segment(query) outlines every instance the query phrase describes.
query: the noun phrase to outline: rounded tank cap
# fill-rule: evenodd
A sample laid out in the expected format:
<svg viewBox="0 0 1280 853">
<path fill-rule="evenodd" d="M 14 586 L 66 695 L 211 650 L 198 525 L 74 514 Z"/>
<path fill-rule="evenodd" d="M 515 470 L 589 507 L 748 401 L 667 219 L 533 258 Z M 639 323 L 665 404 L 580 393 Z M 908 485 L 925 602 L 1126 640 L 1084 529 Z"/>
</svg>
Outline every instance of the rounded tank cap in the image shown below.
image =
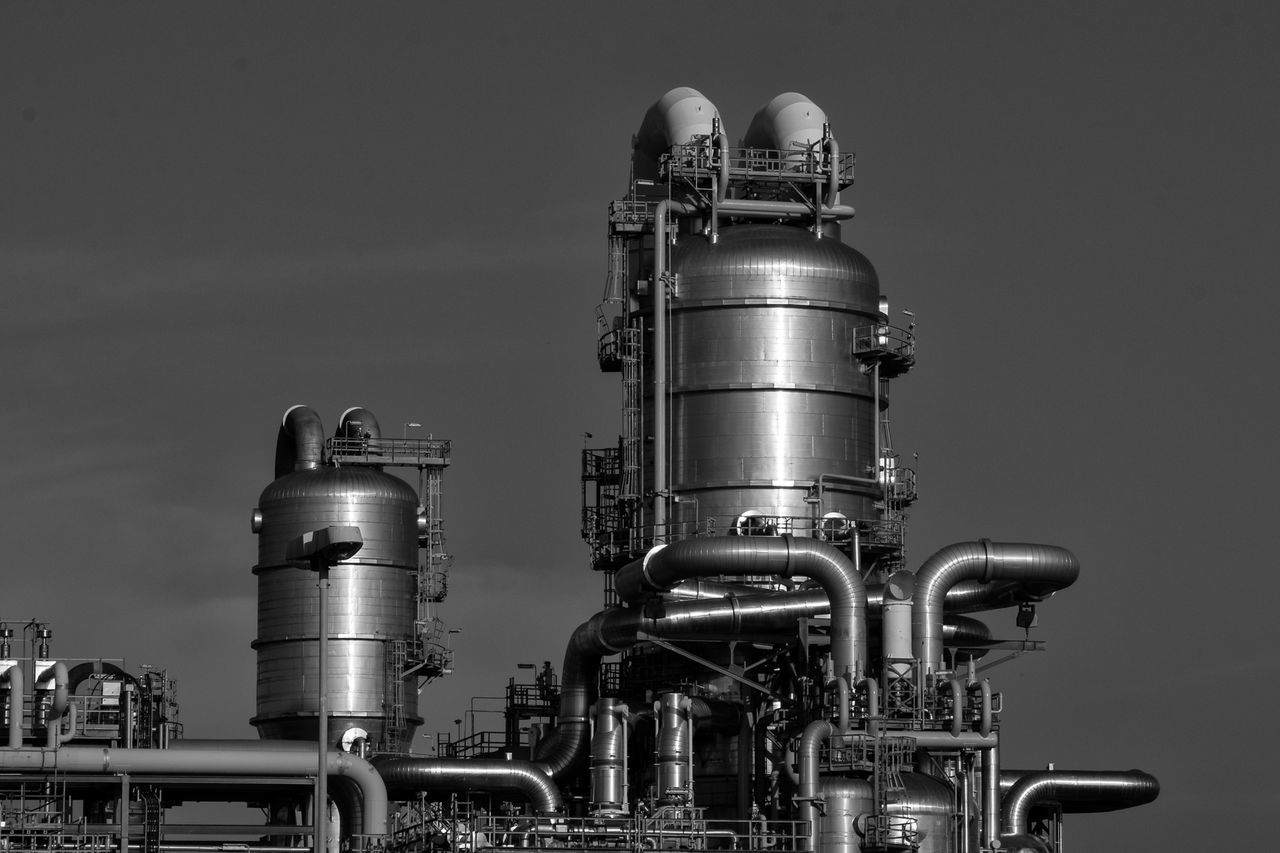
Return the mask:
<svg viewBox="0 0 1280 853">
<path fill-rule="evenodd" d="M 251 520 L 251 532 L 256 534 L 262 532 L 263 522 L 263 514 L 260 507 L 254 507 L 252 511 Z"/>
</svg>

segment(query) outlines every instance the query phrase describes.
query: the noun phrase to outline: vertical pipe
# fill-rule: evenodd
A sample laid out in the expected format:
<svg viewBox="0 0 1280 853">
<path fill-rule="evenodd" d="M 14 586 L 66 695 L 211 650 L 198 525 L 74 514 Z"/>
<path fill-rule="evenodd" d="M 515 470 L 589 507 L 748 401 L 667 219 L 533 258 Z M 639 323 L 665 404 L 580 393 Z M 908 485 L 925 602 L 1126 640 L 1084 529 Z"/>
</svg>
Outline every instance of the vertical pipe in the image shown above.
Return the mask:
<svg viewBox="0 0 1280 853">
<path fill-rule="evenodd" d="M 999 841 L 1000 795 L 999 749 L 998 744 L 987 747 L 983 754 L 982 805 L 982 843 L 984 847 L 991 847 Z"/>
<path fill-rule="evenodd" d="M 312 563 L 318 572 L 318 656 L 318 690 L 319 694 L 318 715 L 318 766 L 316 784 L 316 804 L 313 810 L 316 853 L 328 853 L 326 836 L 328 815 L 327 798 L 328 710 L 327 635 L 328 628 L 327 609 L 329 570 L 324 558 L 315 558 Z"/>
<path fill-rule="evenodd" d="M 667 480 L 667 397 L 668 391 L 667 336 L 667 245 L 669 238 L 667 215 L 693 212 L 694 208 L 687 204 L 667 199 L 657 203 L 654 216 L 654 268 L 653 272 L 654 342 L 654 542 L 658 543 L 666 541 L 664 528 L 667 522 L 667 504 L 669 488 Z"/>
<path fill-rule="evenodd" d="M 21 748 L 23 739 L 24 693 L 25 688 L 23 672 L 21 666 L 14 664 L 7 669 L 4 676 L 9 686 L 8 709 L 9 716 L 8 731 L 8 747 L 13 748 Z"/>
<path fill-rule="evenodd" d="M 750 714 L 744 707 L 740 720 L 737 747 L 737 820 L 747 820 L 751 815 L 751 780 L 753 727 Z"/>
</svg>

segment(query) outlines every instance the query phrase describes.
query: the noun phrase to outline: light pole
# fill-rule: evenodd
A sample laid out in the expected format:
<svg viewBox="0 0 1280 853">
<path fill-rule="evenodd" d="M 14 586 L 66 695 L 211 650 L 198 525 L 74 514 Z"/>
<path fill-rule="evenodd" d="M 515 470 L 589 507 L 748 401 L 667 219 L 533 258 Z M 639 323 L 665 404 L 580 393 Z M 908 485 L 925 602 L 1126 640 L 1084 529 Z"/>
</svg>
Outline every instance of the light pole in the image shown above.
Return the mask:
<svg viewBox="0 0 1280 853">
<path fill-rule="evenodd" d="M 327 853 L 327 825 L 328 819 L 327 788 L 328 722 L 327 681 L 327 604 L 330 567 L 354 556 L 362 548 L 363 542 L 359 527 L 333 525 L 306 533 L 289 543 L 287 556 L 290 563 L 318 574 L 318 763 L 313 821 L 316 853 Z"/>
</svg>

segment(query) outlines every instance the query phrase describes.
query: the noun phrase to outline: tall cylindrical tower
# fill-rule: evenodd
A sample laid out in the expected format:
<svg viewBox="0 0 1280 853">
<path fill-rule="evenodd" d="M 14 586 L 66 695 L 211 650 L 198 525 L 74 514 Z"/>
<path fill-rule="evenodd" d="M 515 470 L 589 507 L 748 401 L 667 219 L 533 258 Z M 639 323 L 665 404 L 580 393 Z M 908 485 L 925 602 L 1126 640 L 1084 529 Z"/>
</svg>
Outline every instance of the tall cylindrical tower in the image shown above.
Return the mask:
<svg viewBox="0 0 1280 853">
<path fill-rule="evenodd" d="M 668 296 L 669 488 L 674 497 L 667 518 L 676 523 L 713 519 L 718 530 L 732 530 L 744 512 L 766 517 L 808 517 L 811 486 L 823 475 L 834 476 L 824 509 L 856 519 L 873 517 L 880 492 L 873 477 L 875 465 L 876 394 L 871 373 L 862 370 L 855 353 L 857 330 L 878 322 L 880 293 L 875 270 L 863 255 L 838 240 L 819 237 L 807 228 L 772 224 L 743 224 L 719 229 L 715 243 L 704 234 L 681 235 L 672 252 L 673 287 Z M 655 434 L 654 381 L 645 383 L 645 435 Z M 646 376 L 655 376 L 653 333 L 646 336 Z M 651 296 L 640 304 L 646 328 L 653 329 Z M 654 467 L 653 442 L 647 442 L 646 467 Z M 644 517 L 652 519 L 652 503 L 648 504 Z"/>
<path fill-rule="evenodd" d="M 407 651 L 415 641 L 420 516 L 418 494 L 404 481 L 373 466 L 334 466 L 323 458 L 319 418 L 303 406 L 287 412 L 277 455 L 277 479 L 264 489 L 254 515 L 254 528 L 259 536 L 258 564 L 252 569 L 258 578 L 257 689 L 257 712 L 252 721 L 263 738 L 312 739 L 317 735 L 318 692 L 317 595 L 315 575 L 290 561 L 290 543 L 308 532 L 331 525 L 358 526 L 365 544 L 354 557 L 331 568 L 328 616 L 328 702 L 331 743 L 348 745 L 358 736 L 386 750 L 399 750 L 422 721 L 417 712 L 417 691 L 403 679 Z M 366 435 L 355 440 L 377 443 L 378 438 Z M 351 442 L 345 423 L 339 434 Z"/>
</svg>

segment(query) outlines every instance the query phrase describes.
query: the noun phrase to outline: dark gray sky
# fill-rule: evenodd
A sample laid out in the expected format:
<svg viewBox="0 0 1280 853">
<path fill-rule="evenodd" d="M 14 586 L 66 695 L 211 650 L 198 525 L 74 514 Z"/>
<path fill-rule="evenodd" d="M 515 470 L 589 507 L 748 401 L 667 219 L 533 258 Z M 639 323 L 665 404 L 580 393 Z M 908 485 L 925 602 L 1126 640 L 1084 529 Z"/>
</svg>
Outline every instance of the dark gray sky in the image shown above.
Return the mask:
<svg viewBox="0 0 1280 853">
<path fill-rule="evenodd" d="M 346 406 L 367 405 L 390 432 L 411 419 L 456 444 L 445 492 L 448 542 L 457 559 L 444 617 L 457 628 L 457 674 L 423 691 L 428 730 L 449 729 L 471 694 L 496 695 L 519 661 L 560 660 L 568 633 L 602 603 L 577 534 L 581 433 L 617 433 L 619 388 L 595 370 L 593 310 L 605 281 L 604 207 L 625 189 L 630 139 L 646 108 L 672 85 L 692 85 L 715 101 L 734 140 L 757 109 L 780 91 L 803 91 L 828 112 L 843 150 L 858 152 L 857 219 L 844 236 L 873 260 L 894 306 L 917 313 L 920 365 L 894 387 L 894 435 L 899 451 L 918 454 L 922 500 L 912 513 L 912 564 L 950 542 L 981 537 L 1068 545 L 1084 562 L 1081 582 L 1040 609 L 1048 650 L 991 672 L 1005 699 L 1006 765 L 1146 769 L 1162 779 L 1162 797 L 1146 809 L 1070 820 L 1072 849 L 1213 849 L 1220 838 L 1259 845 L 1279 790 L 1267 727 L 1280 694 L 1272 533 L 1277 344 L 1274 335 L 1280 132 L 1280 16 L 1268 2 L 876 3 L 588 4 L 9 3 L 0 4 L 0 358 L 11 442 L 0 497 L 6 555 L 0 617 L 53 623 L 56 653 L 162 665 L 177 677 L 189 736 L 252 736 L 255 546 L 248 513 L 270 478 L 277 419 L 294 402 L 316 407 L 330 429 Z M 989 620 L 1000 633 L 1016 631 L 1007 611 Z"/>
</svg>

